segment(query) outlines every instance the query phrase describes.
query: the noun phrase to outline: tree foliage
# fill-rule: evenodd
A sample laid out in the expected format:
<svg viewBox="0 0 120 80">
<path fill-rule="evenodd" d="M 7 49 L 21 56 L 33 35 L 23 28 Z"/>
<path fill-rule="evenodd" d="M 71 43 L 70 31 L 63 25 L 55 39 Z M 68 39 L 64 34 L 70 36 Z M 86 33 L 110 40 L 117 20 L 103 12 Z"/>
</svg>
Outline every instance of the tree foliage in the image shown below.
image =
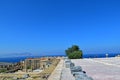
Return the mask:
<svg viewBox="0 0 120 80">
<path fill-rule="evenodd" d="M 82 53 L 83 55 L 82 50 L 80 50 L 79 46 L 75 45 L 71 46 L 73 47 L 67 49 L 66 51 L 65 49 L 66 55 L 69 57 L 67 58 L 73 59 L 77 59 L 82 58 Z"/>
</svg>

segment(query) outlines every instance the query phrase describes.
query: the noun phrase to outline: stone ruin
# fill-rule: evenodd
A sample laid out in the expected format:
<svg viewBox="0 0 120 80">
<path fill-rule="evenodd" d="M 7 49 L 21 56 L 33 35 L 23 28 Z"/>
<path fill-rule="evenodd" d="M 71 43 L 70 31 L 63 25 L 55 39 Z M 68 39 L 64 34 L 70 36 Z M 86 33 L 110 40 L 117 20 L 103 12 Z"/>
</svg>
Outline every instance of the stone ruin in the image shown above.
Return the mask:
<svg viewBox="0 0 120 80">
<path fill-rule="evenodd" d="M 85 71 L 83 71 L 81 66 L 74 66 L 76 65 L 72 62 L 71 61 L 70 59 L 65 59 L 65 66 L 66 68 L 70 68 L 72 76 L 73 75 L 75 79 L 76 80 L 93 80 L 93 78 L 88 76 L 87 75 Z"/>
</svg>

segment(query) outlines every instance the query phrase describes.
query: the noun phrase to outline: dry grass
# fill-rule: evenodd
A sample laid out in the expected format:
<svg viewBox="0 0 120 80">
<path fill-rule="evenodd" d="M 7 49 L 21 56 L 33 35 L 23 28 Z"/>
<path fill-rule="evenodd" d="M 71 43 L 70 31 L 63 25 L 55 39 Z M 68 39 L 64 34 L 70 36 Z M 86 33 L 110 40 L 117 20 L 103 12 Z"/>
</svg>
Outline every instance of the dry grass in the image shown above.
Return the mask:
<svg viewBox="0 0 120 80">
<path fill-rule="evenodd" d="M 60 60 L 61 59 L 53 59 L 52 62 L 52 64 L 47 68 L 40 73 L 36 73 L 34 72 L 28 73 L 30 76 L 31 77 L 25 80 L 47 80 L 48 78 L 56 67 Z M 24 74 L 27 74 L 25 73 L 15 73 L 17 74 L 13 73 L 2 73 L 4 74 L 0 74 L 0 80 L 14 80 L 11 78 L 15 77 L 19 78 L 19 79 L 23 77 Z"/>
</svg>

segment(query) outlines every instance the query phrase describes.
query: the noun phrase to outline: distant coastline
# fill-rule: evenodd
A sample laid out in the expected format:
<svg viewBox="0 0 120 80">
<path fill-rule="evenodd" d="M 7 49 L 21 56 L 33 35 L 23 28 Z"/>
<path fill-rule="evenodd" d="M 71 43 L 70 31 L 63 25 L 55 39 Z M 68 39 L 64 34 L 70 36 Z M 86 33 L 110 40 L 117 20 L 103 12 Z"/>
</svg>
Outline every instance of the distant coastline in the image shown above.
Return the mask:
<svg viewBox="0 0 120 80">
<path fill-rule="evenodd" d="M 61 56 L 67 56 L 65 55 L 47 55 L 43 56 L 32 56 L 18 57 L 8 57 L 0 58 L 0 62 L 7 62 L 14 63 L 22 61 L 26 59 L 27 58 L 36 58 L 41 57 L 54 56 L 54 57 Z M 100 53 L 102 54 L 83 54 L 83 58 L 102 58 L 106 57 L 105 53 Z M 114 57 L 120 54 L 116 53 L 108 53 L 108 57 Z"/>
<path fill-rule="evenodd" d="M 106 57 L 106 53 L 99 53 L 97 54 L 85 54 L 84 53 L 83 58 L 105 58 Z M 120 53 L 107 53 L 108 55 L 108 57 L 114 57 L 120 54 Z"/>
</svg>

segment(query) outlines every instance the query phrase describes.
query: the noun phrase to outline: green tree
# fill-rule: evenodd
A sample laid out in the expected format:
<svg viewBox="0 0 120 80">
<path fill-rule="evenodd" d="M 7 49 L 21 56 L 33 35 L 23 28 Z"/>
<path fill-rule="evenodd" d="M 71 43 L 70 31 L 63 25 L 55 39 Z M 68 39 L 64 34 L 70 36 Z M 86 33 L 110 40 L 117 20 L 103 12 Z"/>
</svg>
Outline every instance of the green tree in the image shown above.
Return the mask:
<svg viewBox="0 0 120 80">
<path fill-rule="evenodd" d="M 65 49 L 66 55 L 69 57 L 67 58 L 73 59 L 77 59 L 82 58 L 83 52 L 82 54 L 82 50 L 80 50 L 79 46 L 75 45 L 71 46 L 73 47 L 67 49 L 66 51 Z"/>
<path fill-rule="evenodd" d="M 72 48 L 72 52 L 77 51 L 79 51 L 79 47 L 77 45 L 73 45 Z"/>
<path fill-rule="evenodd" d="M 65 49 L 66 55 L 70 55 L 68 54 L 72 53 L 72 48 L 68 48 L 66 51 Z"/>
</svg>

